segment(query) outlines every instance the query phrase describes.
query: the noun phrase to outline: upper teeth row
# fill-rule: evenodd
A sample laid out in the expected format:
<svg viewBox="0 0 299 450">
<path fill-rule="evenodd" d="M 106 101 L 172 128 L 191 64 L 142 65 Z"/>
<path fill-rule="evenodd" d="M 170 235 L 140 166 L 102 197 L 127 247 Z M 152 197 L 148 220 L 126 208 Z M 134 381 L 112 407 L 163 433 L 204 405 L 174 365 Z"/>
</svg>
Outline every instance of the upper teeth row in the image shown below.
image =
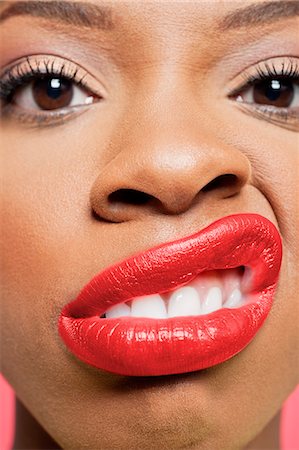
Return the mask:
<svg viewBox="0 0 299 450">
<path fill-rule="evenodd" d="M 207 314 L 222 308 L 222 307 L 231 308 L 241 307 L 244 302 L 244 297 L 241 291 L 241 278 L 238 270 L 226 270 L 224 276 L 213 272 L 202 274 L 186 285 L 170 292 L 161 295 L 157 294 L 135 298 L 130 302 L 118 304 L 106 311 L 105 317 L 110 318 L 114 318 L 123 316 L 157 318 L 165 318 L 178 316 L 201 315 Z"/>
</svg>

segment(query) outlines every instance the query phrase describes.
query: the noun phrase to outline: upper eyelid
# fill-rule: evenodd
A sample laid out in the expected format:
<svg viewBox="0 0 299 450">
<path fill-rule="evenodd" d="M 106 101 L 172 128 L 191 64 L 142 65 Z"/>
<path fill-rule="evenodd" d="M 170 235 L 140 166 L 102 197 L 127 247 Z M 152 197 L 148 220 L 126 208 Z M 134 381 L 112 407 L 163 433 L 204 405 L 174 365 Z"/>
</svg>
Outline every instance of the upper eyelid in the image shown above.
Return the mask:
<svg viewBox="0 0 299 450">
<path fill-rule="evenodd" d="M 239 77 L 244 73 L 246 73 L 261 65 L 265 63 L 270 63 L 277 60 L 280 61 L 288 61 L 297 60 L 299 66 L 299 60 L 298 56 L 284 54 L 280 55 L 279 54 L 274 56 L 260 59 L 254 62 L 249 64 L 241 69 L 240 70 L 240 71 L 236 73 L 231 75 L 228 80 L 228 83 L 230 83 L 235 79 Z"/>
<path fill-rule="evenodd" d="M 93 91 L 97 95 L 103 97 L 107 95 L 108 90 L 103 80 L 98 80 L 96 75 L 92 74 L 90 71 L 85 69 L 77 63 L 73 61 L 54 54 L 37 54 L 23 57 L 18 60 L 11 63 L 6 67 L 0 71 L 0 79 L 5 81 L 5 75 L 13 72 L 22 70 L 22 66 L 27 64 L 29 66 L 37 63 L 38 61 L 44 63 L 45 66 L 49 65 L 56 68 L 59 65 L 71 66 L 76 69 L 77 75 L 80 73 L 85 75 L 80 80 L 84 79 L 84 85 Z M 242 82 L 246 82 L 247 75 L 257 67 L 262 64 L 270 63 L 275 60 L 282 60 L 288 63 L 291 61 L 297 61 L 297 65 L 299 66 L 299 58 L 283 55 L 285 56 L 277 56 L 258 61 L 256 63 L 244 68 L 235 75 L 227 80 L 228 85 L 234 83 L 235 87 L 236 85 L 235 79 L 241 79 L 239 86 L 242 87 Z M 229 86 L 226 90 L 226 94 L 230 96 L 231 89 Z M 80 81 L 79 77 L 74 81 Z M 47 74 L 47 70 L 43 72 Z M 58 71 L 54 70 L 56 74 Z M 85 82 L 87 78 L 88 82 Z M 99 85 L 101 86 L 99 90 Z"/>
<path fill-rule="evenodd" d="M 48 54 L 44 55 L 39 54 L 35 55 L 32 55 L 20 58 L 2 69 L 0 73 L 0 79 L 3 85 L 8 80 L 14 77 L 18 78 L 22 76 L 26 76 L 26 72 L 28 72 L 28 78 L 30 78 L 30 73 L 34 68 L 34 73 L 46 74 L 59 73 L 58 69 L 64 67 L 63 71 L 65 76 L 70 79 L 72 79 L 79 84 L 90 90 L 98 96 L 104 98 L 107 94 L 107 90 L 104 84 L 104 82 L 77 63 L 68 59 L 56 55 Z"/>
<path fill-rule="evenodd" d="M 231 78 L 226 89 L 226 95 L 229 97 L 235 94 L 237 91 L 250 85 L 251 78 L 259 79 L 259 72 L 263 67 L 266 72 L 267 65 L 275 67 L 278 74 L 277 76 L 280 76 L 279 72 L 284 68 L 284 70 L 288 67 L 292 67 L 293 72 L 297 74 L 299 70 L 299 58 L 292 56 L 277 56 L 264 60 L 258 61 L 257 63 L 253 64 L 239 72 L 238 74 Z"/>
</svg>

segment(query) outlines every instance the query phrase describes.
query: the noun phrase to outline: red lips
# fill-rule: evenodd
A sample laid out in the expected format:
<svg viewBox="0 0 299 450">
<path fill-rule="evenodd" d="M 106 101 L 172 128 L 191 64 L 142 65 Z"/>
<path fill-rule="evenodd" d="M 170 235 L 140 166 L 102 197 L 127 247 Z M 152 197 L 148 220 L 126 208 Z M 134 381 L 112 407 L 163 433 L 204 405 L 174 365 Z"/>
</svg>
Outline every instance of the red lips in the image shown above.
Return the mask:
<svg viewBox="0 0 299 450">
<path fill-rule="evenodd" d="M 188 237 L 158 246 L 127 259 L 106 269 L 96 276 L 84 287 L 75 300 L 64 307 L 59 319 L 59 331 L 63 340 L 71 352 L 86 363 L 106 371 L 122 375 L 141 376 L 175 374 L 200 370 L 220 363 L 235 355 L 248 345 L 264 322 L 271 308 L 278 279 L 282 256 L 281 238 L 275 226 L 268 219 L 256 214 L 241 214 L 225 217 L 213 223 L 206 228 Z M 165 319 L 156 319 L 135 317 L 99 318 L 105 311 L 115 304 L 125 302 L 135 297 L 168 291 L 187 283 L 203 271 L 238 267 L 240 266 L 251 267 L 253 275 L 250 295 L 254 300 L 237 309 L 221 309 L 207 315 L 176 317 Z"/>
</svg>

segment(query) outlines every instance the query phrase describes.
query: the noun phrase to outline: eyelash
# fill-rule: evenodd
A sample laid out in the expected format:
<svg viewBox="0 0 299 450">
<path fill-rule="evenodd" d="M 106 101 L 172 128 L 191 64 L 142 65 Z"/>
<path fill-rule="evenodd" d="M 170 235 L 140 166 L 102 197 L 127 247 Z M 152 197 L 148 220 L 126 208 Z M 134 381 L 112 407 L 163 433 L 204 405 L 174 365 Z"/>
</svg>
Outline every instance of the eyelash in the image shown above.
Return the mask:
<svg viewBox="0 0 299 450">
<path fill-rule="evenodd" d="M 88 92 L 94 93 L 100 100 L 104 97 L 98 93 L 95 93 L 84 80 L 87 74 L 82 68 L 73 63 L 63 61 L 59 59 L 49 59 L 39 57 L 31 59 L 27 57 L 19 63 L 5 71 L 0 82 L 0 99 L 3 112 L 8 108 L 8 114 L 16 114 L 12 103 L 12 99 L 18 87 L 24 87 L 30 82 L 46 75 L 49 76 L 54 75 L 74 82 L 75 84 Z M 256 65 L 253 74 L 246 70 L 241 76 L 242 80 L 238 87 L 231 92 L 228 97 L 234 100 L 238 94 L 261 82 L 273 78 L 277 78 L 280 80 L 287 80 L 295 83 L 299 83 L 299 63 L 289 57 L 288 62 L 280 62 L 280 67 L 278 70 L 274 62 L 263 62 Z M 65 109 L 58 109 L 50 112 L 40 111 L 32 113 L 18 111 L 17 116 L 21 122 L 30 123 L 40 125 L 55 124 L 63 119 L 72 116 L 76 107 L 72 106 Z M 291 111 L 291 109 L 245 102 L 241 105 L 254 110 L 258 115 L 267 116 L 272 119 L 288 121 L 289 118 L 299 117 L 297 111 Z M 26 68 L 21 68 L 25 61 Z M 79 76 L 80 71 L 84 74 Z"/>
<path fill-rule="evenodd" d="M 75 64 L 70 62 L 66 62 L 57 58 L 52 60 L 48 59 L 32 58 L 26 57 L 21 62 L 6 70 L 0 80 L 0 97 L 2 113 L 7 115 L 12 114 L 16 114 L 18 119 L 22 122 L 35 124 L 43 126 L 50 125 L 56 125 L 60 121 L 73 115 L 75 110 L 80 107 L 73 106 L 63 109 L 59 109 L 46 112 L 42 110 L 31 113 L 18 111 L 17 115 L 13 110 L 15 109 L 12 100 L 18 88 L 27 86 L 31 82 L 46 76 L 54 76 L 71 81 L 77 86 L 92 94 L 99 99 L 103 99 L 103 95 L 95 89 L 91 88 L 85 80 L 87 76 L 87 72 Z"/>
<path fill-rule="evenodd" d="M 285 63 L 281 63 L 281 68 L 278 72 L 274 62 L 270 63 L 264 62 L 257 65 L 255 69 L 257 75 L 250 75 L 246 76 L 246 74 L 243 76 L 246 81 L 246 87 L 254 85 L 258 81 L 262 81 L 266 80 L 270 78 L 279 77 L 284 78 L 290 78 L 294 80 L 298 79 L 299 75 L 299 65 L 291 59 L 290 59 L 287 67 Z"/>
</svg>

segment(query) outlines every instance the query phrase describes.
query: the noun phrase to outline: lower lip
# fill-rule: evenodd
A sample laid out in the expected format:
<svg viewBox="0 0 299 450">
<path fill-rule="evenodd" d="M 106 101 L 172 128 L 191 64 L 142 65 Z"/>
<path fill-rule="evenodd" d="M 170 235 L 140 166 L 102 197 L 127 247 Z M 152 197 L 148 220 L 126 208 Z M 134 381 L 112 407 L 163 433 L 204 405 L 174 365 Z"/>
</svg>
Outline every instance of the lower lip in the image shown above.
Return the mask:
<svg viewBox="0 0 299 450">
<path fill-rule="evenodd" d="M 91 365 L 109 372 L 129 376 L 152 376 L 184 373 L 200 370 L 216 365 L 229 359 L 241 351 L 250 342 L 264 322 L 271 308 L 275 289 L 271 288 L 255 296 L 254 300 L 240 308 L 232 309 L 223 308 L 208 315 L 200 316 L 176 317 L 165 319 L 136 318 L 128 317 L 109 319 L 102 319 L 98 317 L 82 318 L 77 319 L 65 316 L 61 317 L 61 329 L 65 343 L 79 358 Z M 80 333 L 81 339 L 74 340 L 72 330 Z"/>
</svg>

